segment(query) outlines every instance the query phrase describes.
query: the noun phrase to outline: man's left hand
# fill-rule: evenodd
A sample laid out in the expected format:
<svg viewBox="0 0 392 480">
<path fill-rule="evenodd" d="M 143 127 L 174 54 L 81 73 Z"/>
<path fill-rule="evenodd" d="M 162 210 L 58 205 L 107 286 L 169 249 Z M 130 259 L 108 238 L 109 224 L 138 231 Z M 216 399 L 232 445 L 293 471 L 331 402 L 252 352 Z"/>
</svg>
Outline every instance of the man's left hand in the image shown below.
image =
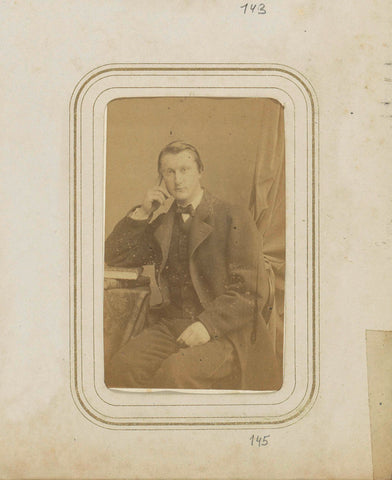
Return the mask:
<svg viewBox="0 0 392 480">
<path fill-rule="evenodd" d="M 177 341 L 180 345 L 184 345 L 190 347 L 200 345 L 202 345 L 206 343 L 210 340 L 210 336 L 207 330 L 201 321 L 197 321 L 192 324 L 186 328 L 178 338 Z"/>
</svg>

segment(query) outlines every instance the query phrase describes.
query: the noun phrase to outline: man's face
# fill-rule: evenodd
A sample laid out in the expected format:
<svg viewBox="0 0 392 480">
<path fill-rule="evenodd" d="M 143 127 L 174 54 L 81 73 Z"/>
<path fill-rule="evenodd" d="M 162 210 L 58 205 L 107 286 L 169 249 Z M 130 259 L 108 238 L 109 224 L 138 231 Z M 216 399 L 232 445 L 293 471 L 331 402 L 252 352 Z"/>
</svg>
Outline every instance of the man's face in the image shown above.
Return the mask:
<svg viewBox="0 0 392 480">
<path fill-rule="evenodd" d="M 175 199 L 180 204 L 186 205 L 194 200 L 194 199 L 200 191 L 200 183 L 201 173 L 199 172 L 197 164 L 191 151 L 185 150 L 177 154 L 166 153 L 161 160 L 161 173 L 165 182 L 167 190 Z"/>
</svg>

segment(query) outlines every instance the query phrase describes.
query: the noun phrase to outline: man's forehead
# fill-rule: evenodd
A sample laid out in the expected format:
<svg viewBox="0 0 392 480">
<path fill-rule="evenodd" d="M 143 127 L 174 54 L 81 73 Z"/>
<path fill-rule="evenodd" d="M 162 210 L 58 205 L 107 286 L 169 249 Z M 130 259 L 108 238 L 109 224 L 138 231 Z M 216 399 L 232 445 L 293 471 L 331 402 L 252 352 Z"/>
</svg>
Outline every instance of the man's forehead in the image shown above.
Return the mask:
<svg viewBox="0 0 392 480">
<path fill-rule="evenodd" d="M 194 162 L 196 161 L 193 152 L 192 152 L 188 150 L 184 150 L 184 151 L 176 153 L 165 153 L 162 157 L 162 166 L 169 166 L 167 165 L 173 166 L 178 165 L 182 163 L 187 163 Z"/>
</svg>

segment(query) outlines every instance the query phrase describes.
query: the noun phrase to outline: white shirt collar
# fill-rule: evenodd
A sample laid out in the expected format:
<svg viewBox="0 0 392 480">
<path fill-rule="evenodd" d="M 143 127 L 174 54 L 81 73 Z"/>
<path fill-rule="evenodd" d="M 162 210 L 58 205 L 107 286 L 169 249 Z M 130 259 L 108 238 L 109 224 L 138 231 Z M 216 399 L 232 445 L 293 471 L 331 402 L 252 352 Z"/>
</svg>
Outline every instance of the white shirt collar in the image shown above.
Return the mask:
<svg viewBox="0 0 392 480">
<path fill-rule="evenodd" d="M 200 204 L 204 193 L 204 189 L 201 189 L 200 193 L 198 195 L 191 203 L 186 205 L 192 205 L 193 209 L 196 210 L 196 209 L 199 205 Z M 183 213 L 182 216 L 184 221 L 189 218 L 190 215 L 186 213 Z"/>
</svg>

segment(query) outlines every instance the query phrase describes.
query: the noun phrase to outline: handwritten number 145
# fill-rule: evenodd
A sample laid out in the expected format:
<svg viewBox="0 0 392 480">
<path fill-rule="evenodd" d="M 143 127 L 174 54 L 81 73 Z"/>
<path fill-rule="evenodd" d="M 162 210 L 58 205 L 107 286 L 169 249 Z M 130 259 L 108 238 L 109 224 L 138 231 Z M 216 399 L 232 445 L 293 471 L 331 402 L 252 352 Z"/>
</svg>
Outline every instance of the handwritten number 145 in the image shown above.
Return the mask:
<svg viewBox="0 0 392 480">
<path fill-rule="evenodd" d="M 260 435 L 255 436 L 254 433 L 250 438 L 251 446 L 259 446 L 257 447 L 263 446 L 267 446 L 269 443 L 268 439 L 270 436 L 271 435 L 258 436 Z"/>
<path fill-rule="evenodd" d="M 243 11 L 244 14 L 248 13 L 267 14 L 265 4 L 261 3 L 257 4 L 249 3 L 247 3 L 239 7 L 244 10 Z"/>
</svg>

